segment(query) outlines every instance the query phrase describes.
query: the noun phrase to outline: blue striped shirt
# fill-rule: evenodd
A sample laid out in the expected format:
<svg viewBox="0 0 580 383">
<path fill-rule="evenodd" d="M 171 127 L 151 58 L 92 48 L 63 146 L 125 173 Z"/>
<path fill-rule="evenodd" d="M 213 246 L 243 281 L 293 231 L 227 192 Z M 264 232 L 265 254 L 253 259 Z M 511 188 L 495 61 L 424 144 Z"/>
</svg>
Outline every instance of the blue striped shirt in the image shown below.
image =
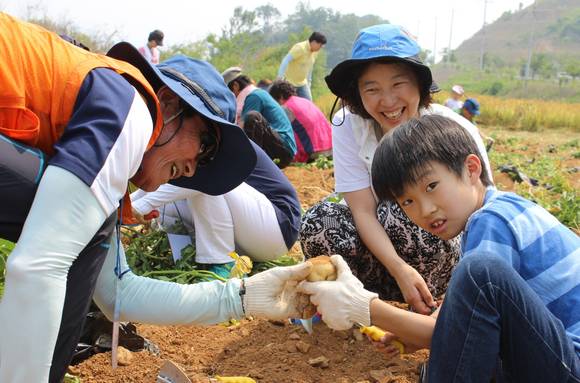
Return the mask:
<svg viewBox="0 0 580 383">
<path fill-rule="evenodd" d="M 540 206 L 513 193 L 501 192 L 488 187 L 485 197 L 483 207 L 474 213 L 467 222 L 462 241 L 463 256 L 483 254 L 500 254 L 508 260 L 516 271 L 542 300 L 550 311 L 562 321 L 568 335 L 574 343 L 576 351 L 580 356 L 580 238 Z"/>
</svg>

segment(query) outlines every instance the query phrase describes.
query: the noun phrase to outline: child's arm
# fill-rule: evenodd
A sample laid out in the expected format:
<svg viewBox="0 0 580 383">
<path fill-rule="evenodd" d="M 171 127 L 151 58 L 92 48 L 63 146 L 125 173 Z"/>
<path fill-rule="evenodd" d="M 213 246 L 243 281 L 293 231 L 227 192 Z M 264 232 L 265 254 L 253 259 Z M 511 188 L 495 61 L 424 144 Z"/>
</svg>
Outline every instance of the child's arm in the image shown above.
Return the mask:
<svg viewBox="0 0 580 383">
<path fill-rule="evenodd" d="M 429 348 L 436 320 L 432 317 L 411 312 L 392 306 L 378 299 L 376 294 L 365 290 L 362 283 L 353 275 L 348 266 L 340 255 L 334 255 L 330 258 L 337 270 L 337 281 L 307 282 L 301 282 L 296 291 L 310 295 L 311 302 L 317 306 L 317 310 L 322 316 L 323 321 L 330 327 L 337 330 L 345 330 L 356 324 L 367 326 L 372 324 L 393 333 L 403 342 L 422 348 Z"/>
<path fill-rule="evenodd" d="M 370 304 L 371 322 L 377 326 L 396 335 L 401 342 L 411 344 L 420 348 L 429 348 L 436 320 L 435 316 L 428 316 L 412 312 L 398 308 L 378 299 L 373 299 Z"/>
</svg>

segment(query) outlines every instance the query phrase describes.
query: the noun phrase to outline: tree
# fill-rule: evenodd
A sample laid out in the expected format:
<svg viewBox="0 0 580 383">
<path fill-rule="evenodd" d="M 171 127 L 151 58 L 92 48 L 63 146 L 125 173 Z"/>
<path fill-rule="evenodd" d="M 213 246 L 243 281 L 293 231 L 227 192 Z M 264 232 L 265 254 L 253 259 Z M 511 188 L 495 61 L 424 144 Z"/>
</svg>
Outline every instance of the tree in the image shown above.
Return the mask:
<svg viewBox="0 0 580 383">
<path fill-rule="evenodd" d="M 260 27 L 263 33 L 268 34 L 272 33 L 277 20 L 279 19 L 281 15 L 280 11 L 276 8 L 269 4 L 268 5 L 260 6 L 255 9 L 255 13 L 259 21 Z"/>
</svg>

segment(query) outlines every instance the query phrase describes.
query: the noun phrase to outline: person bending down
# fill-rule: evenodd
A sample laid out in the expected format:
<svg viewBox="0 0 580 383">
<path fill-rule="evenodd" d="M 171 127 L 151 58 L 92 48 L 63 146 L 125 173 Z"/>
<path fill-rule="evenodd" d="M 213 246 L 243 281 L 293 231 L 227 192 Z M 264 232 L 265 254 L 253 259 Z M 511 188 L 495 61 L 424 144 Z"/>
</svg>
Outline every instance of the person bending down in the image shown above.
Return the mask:
<svg viewBox="0 0 580 383">
<path fill-rule="evenodd" d="M 169 184 L 163 185 L 156 191 L 148 193 L 139 190 L 131 194 L 132 204 L 137 213 L 143 216 L 158 208 L 161 214 L 159 221 L 167 228 L 179 221 L 183 223 L 190 233 L 195 233 L 196 262 L 222 277 L 227 278 L 234 264 L 228 253 L 234 250 L 240 254 L 249 256 L 253 260 L 261 262 L 273 260 L 288 252 L 298 237 L 301 210 L 296 192 L 286 177 L 270 159 L 263 150 L 253 143 L 258 159 L 254 169 L 245 182 L 231 191 L 222 195 L 214 196 L 193 190 L 174 186 Z"/>
</svg>

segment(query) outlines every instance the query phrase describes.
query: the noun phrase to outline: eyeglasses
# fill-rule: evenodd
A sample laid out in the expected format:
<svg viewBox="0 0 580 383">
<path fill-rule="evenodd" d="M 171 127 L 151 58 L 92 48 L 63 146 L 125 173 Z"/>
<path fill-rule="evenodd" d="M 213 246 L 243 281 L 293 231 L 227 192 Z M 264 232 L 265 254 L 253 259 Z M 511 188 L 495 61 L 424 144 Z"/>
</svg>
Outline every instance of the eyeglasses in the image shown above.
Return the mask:
<svg viewBox="0 0 580 383">
<path fill-rule="evenodd" d="M 200 138 L 201 142 L 197 158 L 197 165 L 201 167 L 207 166 L 215 157 L 219 149 L 220 135 L 219 128 L 212 124 L 208 123 L 208 130 L 201 134 Z"/>
</svg>

